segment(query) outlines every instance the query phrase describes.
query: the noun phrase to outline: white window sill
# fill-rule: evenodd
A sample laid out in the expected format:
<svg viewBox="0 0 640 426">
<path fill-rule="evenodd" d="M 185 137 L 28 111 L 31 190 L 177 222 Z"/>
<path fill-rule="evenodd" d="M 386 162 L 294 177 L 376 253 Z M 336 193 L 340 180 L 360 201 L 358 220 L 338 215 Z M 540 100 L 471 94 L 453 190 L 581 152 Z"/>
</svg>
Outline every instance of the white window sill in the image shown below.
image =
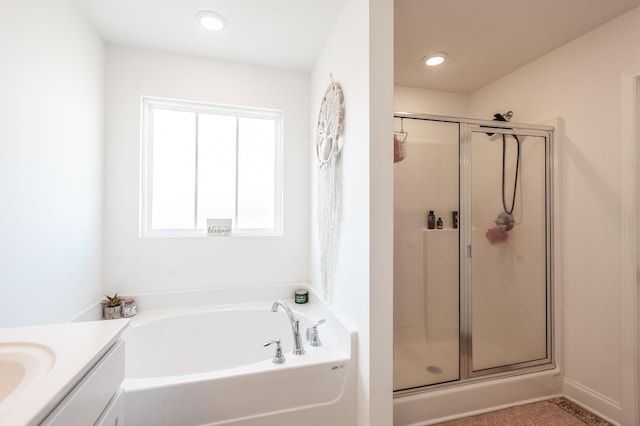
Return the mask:
<svg viewBox="0 0 640 426">
<path fill-rule="evenodd" d="M 219 239 L 239 237 L 282 237 L 284 232 L 277 230 L 269 231 L 251 230 L 233 231 L 229 236 L 209 236 L 205 230 L 156 230 L 146 233 L 142 233 L 138 236 L 143 239 L 148 238 L 204 238 Z"/>
</svg>

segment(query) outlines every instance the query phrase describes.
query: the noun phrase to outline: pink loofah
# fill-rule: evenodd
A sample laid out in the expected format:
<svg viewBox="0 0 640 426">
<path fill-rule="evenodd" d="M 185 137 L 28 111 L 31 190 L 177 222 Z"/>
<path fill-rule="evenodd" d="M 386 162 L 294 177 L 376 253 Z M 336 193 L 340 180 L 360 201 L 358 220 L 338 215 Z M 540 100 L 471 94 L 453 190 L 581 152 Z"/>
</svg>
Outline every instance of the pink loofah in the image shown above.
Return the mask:
<svg viewBox="0 0 640 426">
<path fill-rule="evenodd" d="M 488 229 L 485 234 L 486 238 L 493 244 L 501 243 L 507 240 L 508 236 L 507 231 L 502 227 L 499 226 Z"/>
</svg>

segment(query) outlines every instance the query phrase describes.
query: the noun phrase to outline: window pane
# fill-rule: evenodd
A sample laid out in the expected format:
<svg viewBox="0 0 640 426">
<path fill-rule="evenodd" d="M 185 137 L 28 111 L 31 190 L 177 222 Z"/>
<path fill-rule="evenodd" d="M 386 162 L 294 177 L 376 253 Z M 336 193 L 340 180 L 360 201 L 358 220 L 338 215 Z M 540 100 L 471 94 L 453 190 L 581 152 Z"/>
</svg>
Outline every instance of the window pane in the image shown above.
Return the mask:
<svg viewBox="0 0 640 426">
<path fill-rule="evenodd" d="M 281 222 L 281 210 L 277 205 L 282 196 L 282 182 L 280 171 L 281 136 L 280 132 L 281 118 L 279 113 L 240 107 L 219 106 L 185 101 L 150 99 L 143 99 L 145 123 L 142 148 L 147 172 L 143 178 L 141 236 L 186 235 L 190 231 L 206 229 L 206 220 L 212 218 L 232 218 L 234 230 L 254 231 L 258 234 L 272 233 Z M 153 231 L 180 231 L 166 233 Z"/>
<path fill-rule="evenodd" d="M 195 113 L 187 112 L 155 109 L 153 113 L 152 188 L 152 213 L 151 217 L 152 229 L 193 229 L 194 222 L 195 188 Z"/>
<path fill-rule="evenodd" d="M 274 119 L 239 118 L 238 177 L 238 196 L 237 229 L 255 229 L 259 228 L 268 229 L 274 228 L 275 194 L 275 178 L 276 150 L 275 137 L 276 131 Z"/>
<path fill-rule="evenodd" d="M 199 114 L 198 125 L 199 130 L 198 165 L 198 223 L 197 227 L 202 229 L 206 228 L 206 218 L 234 218 L 235 207 L 236 173 L 236 117 L 207 114 Z"/>
</svg>

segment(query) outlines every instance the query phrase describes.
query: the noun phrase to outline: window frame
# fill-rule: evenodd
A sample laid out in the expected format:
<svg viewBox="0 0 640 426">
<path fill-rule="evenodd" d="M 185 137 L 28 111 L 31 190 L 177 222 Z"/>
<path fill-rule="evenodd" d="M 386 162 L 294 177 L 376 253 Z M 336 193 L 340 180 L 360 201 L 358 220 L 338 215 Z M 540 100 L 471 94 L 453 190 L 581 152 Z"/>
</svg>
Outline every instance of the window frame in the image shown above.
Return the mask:
<svg viewBox="0 0 640 426">
<path fill-rule="evenodd" d="M 232 219 L 232 236 L 283 236 L 283 230 L 283 123 L 283 112 L 278 110 L 262 108 L 226 105 L 203 102 L 146 96 L 141 96 L 140 147 L 140 181 L 139 204 L 139 237 L 144 238 L 164 237 L 173 238 L 207 236 L 206 229 L 197 229 L 197 211 L 194 215 L 194 229 L 152 229 L 153 185 L 153 111 L 157 109 L 190 112 L 198 114 L 205 113 L 242 118 L 272 119 L 275 123 L 274 172 L 274 227 L 270 229 L 237 229 L 238 171 L 236 167 L 236 187 L 235 191 L 236 203 L 235 213 Z M 197 163 L 194 184 L 197 192 Z M 238 133 L 236 133 L 236 148 L 238 145 Z M 238 161 L 238 150 L 236 149 L 236 164 Z M 193 143 L 197 143 L 197 132 Z"/>
</svg>

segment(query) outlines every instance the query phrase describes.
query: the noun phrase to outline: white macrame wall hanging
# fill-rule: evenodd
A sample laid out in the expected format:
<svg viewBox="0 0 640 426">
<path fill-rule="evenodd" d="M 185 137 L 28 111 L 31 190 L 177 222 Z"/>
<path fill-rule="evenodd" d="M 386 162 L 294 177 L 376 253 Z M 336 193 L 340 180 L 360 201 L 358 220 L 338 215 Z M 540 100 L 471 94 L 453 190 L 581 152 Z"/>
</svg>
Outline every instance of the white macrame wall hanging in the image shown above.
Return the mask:
<svg viewBox="0 0 640 426">
<path fill-rule="evenodd" d="M 344 110 L 344 101 L 342 89 L 339 84 L 333 81 L 333 77 L 330 75 L 331 82 L 325 92 L 321 105 L 318 119 L 316 137 L 316 153 L 318 161 L 318 204 L 317 209 L 320 256 L 320 268 L 323 294 L 323 298 L 327 301 L 329 288 L 332 283 L 336 250 L 336 245 L 338 226 L 337 186 L 336 165 L 343 142 L 341 135 L 343 130 Z"/>
</svg>

